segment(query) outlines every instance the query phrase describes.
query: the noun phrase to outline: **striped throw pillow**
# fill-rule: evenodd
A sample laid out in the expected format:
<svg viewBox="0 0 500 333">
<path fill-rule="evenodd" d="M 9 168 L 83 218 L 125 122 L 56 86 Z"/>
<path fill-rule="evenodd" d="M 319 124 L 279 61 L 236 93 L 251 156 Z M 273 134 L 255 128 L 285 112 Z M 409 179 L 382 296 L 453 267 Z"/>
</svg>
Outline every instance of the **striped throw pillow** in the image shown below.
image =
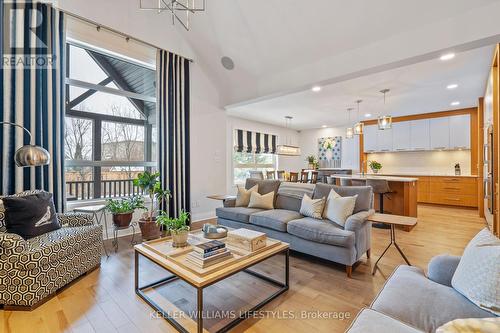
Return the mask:
<svg viewBox="0 0 500 333">
<path fill-rule="evenodd" d="M 325 198 L 317 199 L 312 199 L 306 194 L 305 194 L 302 199 L 300 211 L 301 214 L 305 216 L 310 217 L 317 219 L 322 219 L 322 215 L 324 207 L 325 202 Z"/>
</svg>

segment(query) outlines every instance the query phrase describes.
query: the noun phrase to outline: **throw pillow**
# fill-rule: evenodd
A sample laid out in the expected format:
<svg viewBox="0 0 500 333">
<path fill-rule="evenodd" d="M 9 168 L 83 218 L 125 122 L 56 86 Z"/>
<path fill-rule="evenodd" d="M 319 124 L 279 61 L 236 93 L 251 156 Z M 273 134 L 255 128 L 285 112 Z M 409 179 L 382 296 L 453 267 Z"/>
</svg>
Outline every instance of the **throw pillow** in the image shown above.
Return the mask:
<svg viewBox="0 0 500 333">
<path fill-rule="evenodd" d="M 2 198 L 3 203 L 5 210 L 5 221 L 7 232 L 17 234 L 25 239 L 29 239 L 61 228 L 61 227 L 56 217 L 52 194 L 44 192 L 34 194 L 20 197 L 11 196 Z"/>
<path fill-rule="evenodd" d="M 452 279 L 452 287 L 479 307 L 498 316 L 500 316 L 500 240 L 495 237 L 486 227 L 476 235 L 469 243 L 465 249 L 457 268 Z"/>
<path fill-rule="evenodd" d="M 270 209 L 274 209 L 273 202 L 274 204 L 274 192 L 270 192 L 266 194 L 262 195 L 255 191 L 252 191 L 250 196 L 250 200 L 248 206 L 248 208 L 253 208 Z"/>
<path fill-rule="evenodd" d="M 250 199 L 250 196 L 252 192 L 257 192 L 258 190 L 258 185 L 256 185 L 251 188 L 247 190 L 243 187 L 238 187 L 238 191 L 235 204 L 236 207 L 247 207 L 249 203 Z"/>
<path fill-rule="evenodd" d="M 326 201 L 324 212 L 324 217 L 329 220 L 341 226 L 345 226 L 346 219 L 353 214 L 354 208 L 356 203 L 357 195 L 353 196 L 343 197 L 341 196 L 332 189 L 330 192 Z"/>
<path fill-rule="evenodd" d="M 325 203 L 325 198 L 315 199 L 310 198 L 307 194 L 304 194 L 302 200 L 300 209 L 300 213 L 305 216 L 310 217 L 317 219 L 322 219 L 322 215 Z"/>
</svg>

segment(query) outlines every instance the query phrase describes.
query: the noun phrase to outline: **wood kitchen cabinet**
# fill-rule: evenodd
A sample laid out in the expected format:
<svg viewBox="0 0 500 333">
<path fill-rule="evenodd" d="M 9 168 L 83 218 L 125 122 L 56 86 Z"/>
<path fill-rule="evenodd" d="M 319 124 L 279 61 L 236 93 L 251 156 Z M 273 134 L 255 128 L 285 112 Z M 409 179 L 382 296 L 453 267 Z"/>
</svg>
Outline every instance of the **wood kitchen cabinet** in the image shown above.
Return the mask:
<svg viewBox="0 0 500 333">
<path fill-rule="evenodd" d="M 454 177 L 432 176 L 427 176 L 425 177 L 418 177 L 418 189 L 417 200 L 421 203 L 426 203 L 447 205 L 467 207 L 478 207 L 477 178 L 473 176 L 471 177 Z"/>
</svg>

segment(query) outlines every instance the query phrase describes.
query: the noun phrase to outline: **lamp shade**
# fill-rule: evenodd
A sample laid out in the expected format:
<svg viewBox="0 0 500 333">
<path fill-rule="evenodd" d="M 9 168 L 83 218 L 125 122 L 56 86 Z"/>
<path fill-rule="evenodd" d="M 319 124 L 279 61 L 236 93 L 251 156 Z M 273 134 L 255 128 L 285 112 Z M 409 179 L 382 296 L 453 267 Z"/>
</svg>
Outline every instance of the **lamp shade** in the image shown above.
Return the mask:
<svg viewBox="0 0 500 333">
<path fill-rule="evenodd" d="M 300 147 L 288 145 L 279 145 L 278 144 L 276 153 L 277 155 L 288 156 L 300 156 L 301 154 L 301 152 Z"/>
<path fill-rule="evenodd" d="M 346 130 L 346 138 L 350 139 L 353 138 L 354 134 L 353 128 L 352 127 L 348 127 Z"/>
<path fill-rule="evenodd" d="M 49 152 L 45 149 L 39 146 L 33 145 L 26 145 L 16 150 L 14 157 L 15 162 L 18 167 L 24 167 L 41 166 L 50 164 L 51 157 Z"/>
<path fill-rule="evenodd" d="M 378 119 L 378 129 L 381 130 L 391 129 L 392 127 L 392 117 L 387 115 L 383 115 L 385 116 L 380 116 Z"/>
<path fill-rule="evenodd" d="M 363 134 L 364 124 L 361 122 L 357 122 L 359 123 L 354 124 L 354 134 L 357 135 L 361 135 Z"/>
</svg>

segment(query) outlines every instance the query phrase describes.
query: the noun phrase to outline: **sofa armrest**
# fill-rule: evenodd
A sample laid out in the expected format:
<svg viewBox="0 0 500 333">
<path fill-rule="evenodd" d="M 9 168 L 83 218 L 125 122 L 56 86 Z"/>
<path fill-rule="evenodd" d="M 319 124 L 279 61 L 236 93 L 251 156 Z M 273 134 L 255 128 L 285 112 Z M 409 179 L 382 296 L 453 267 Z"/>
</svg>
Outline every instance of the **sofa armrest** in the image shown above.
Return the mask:
<svg viewBox="0 0 500 333">
<path fill-rule="evenodd" d="M 369 210 L 365 211 L 362 211 L 352 215 L 347 218 L 344 228 L 346 230 L 352 231 L 356 232 L 358 230 L 363 227 L 363 226 L 366 222 L 369 216 L 370 216 L 374 214 L 374 210 Z"/>
<path fill-rule="evenodd" d="M 0 233 L 0 256 L 4 255 L 15 255 L 19 254 L 23 252 L 27 249 L 27 242 L 20 236 L 16 234 L 10 233 Z"/>
<path fill-rule="evenodd" d="M 88 214 L 76 213 L 66 213 L 62 214 L 57 214 L 57 218 L 61 226 L 67 227 L 71 227 L 90 226 L 94 224 L 93 221 L 92 215 Z"/>
<path fill-rule="evenodd" d="M 460 261 L 461 257 L 459 256 L 454 256 L 445 254 L 436 256 L 431 259 L 428 265 L 428 278 L 433 281 L 443 285 L 451 287 L 451 281 L 455 271 Z"/>
<path fill-rule="evenodd" d="M 228 199 L 225 199 L 223 202 L 223 206 L 226 207 L 235 207 L 236 202 L 236 198 L 232 198 Z"/>
</svg>

